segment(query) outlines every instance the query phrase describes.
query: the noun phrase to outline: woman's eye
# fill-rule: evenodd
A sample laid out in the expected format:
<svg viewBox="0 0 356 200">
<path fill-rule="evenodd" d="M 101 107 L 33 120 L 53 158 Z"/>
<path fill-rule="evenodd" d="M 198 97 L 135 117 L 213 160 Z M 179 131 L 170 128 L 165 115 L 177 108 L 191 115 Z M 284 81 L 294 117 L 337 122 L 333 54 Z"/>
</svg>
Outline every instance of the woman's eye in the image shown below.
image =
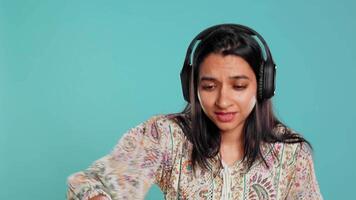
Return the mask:
<svg viewBox="0 0 356 200">
<path fill-rule="evenodd" d="M 208 85 L 207 86 L 203 86 L 201 87 L 205 90 L 210 90 L 214 88 L 214 85 Z"/>
<path fill-rule="evenodd" d="M 233 87 L 238 90 L 242 90 L 246 88 L 246 85 L 237 85 Z"/>
<path fill-rule="evenodd" d="M 248 86 L 244 85 L 237 85 L 232 87 L 235 89 L 238 90 L 243 90 Z M 207 86 L 203 86 L 201 87 L 205 90 L 212 90 L 216 87 L 213 85 L 205 85 Z"/>
</svg>

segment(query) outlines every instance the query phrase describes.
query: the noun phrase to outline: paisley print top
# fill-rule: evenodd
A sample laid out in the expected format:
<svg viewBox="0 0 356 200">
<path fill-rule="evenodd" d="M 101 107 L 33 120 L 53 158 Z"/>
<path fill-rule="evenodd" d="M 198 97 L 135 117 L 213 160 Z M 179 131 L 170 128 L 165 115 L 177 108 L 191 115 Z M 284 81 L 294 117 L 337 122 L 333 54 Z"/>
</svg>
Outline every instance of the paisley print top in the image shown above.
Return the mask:
<svg viewBox="0 0 356 200">
<path fill-rule="evenodd" d="M 190 158 L 192 145 L 185 136 L 181 128 L 172 118 L 174 114 L 153 116 L 125 133 L 110 153 L 95 161 L 87 169 L 71 174 L 67 179 L 67 200 L 86 200 L 99 194 L 105 195 L 107 200 L 136 199 L 143 199 L 152 184 L 157 184 L 163 192 L 166 199 L 187 199 L 191 200 L 206 199 L 220 200 L 225 199 L 241 200 L 306 199 L 315 200 L 322 199 L 315 173 L 311 151 L 307 145 L 302 143 L 291 144 L 283 143 L 262 144 L 262 151 L 269 166 L 268 168 L 262 161 L 256 161 L 248 171 L 245 164 L 239 161 L 230 167 L 222 164 L 219 154 L 208 162 L 212 165 L 212 170 L 203 170 L 197 166 L 195 174 L 193 173 Z M 285 127 L 277 126 L 275 130 L 282 133 Z"/>
</svg>

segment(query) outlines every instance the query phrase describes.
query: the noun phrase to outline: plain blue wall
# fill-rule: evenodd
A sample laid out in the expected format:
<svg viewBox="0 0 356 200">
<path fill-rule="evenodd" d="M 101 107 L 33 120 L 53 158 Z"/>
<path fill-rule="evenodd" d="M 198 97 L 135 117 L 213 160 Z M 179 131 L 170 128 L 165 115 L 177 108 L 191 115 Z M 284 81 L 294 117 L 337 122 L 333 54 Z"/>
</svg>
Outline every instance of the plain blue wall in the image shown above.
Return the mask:
<svg viewBox="0 0 356 200">
<path fill-rule="evenodd" d="M 355 1 L 298 0 L 292 1 L 263 0 L 247 1 L 156 1 L 78 1 L 72 0 L 42 1 L 0 0 L 0 199 L 65 199 L 66 178 L 72 173 L 86 168 L 95 160 L 110 152 L 118 140 L 125 131 L 153 115 L 180 111 L 185 104 L 181 94 L 179 75 L 188 43 L 199 31 L 214 24 L 228 22 L 245 24 L 260 32 L 268 42 L 277 65 L 277 91 L 274 101 L 278 116 L 291 127 L 300 132 L 313 143 L 316 172 L 324 199 L 351 199 L 354 193 L 356 176 L 355 143 L 356 136 L 353 127 L 356 123 L 355 93 L 356 57 L 356 40 Z M 153 187 L 146 199 L 158 199 L 162 196 L 157 187 Z"/>
</svg>

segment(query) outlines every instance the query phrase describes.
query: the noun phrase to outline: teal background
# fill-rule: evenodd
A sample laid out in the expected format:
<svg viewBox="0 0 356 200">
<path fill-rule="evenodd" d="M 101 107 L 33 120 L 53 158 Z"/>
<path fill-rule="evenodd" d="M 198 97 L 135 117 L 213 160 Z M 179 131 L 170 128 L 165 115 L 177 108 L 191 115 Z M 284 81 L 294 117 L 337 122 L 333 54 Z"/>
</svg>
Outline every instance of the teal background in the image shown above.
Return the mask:
<svg viewBox="0 0 356 200">
<path fill-rule="evenodd" d="M 263 35 L 270 47 L 278 67 L 276 96 L 273 98 L 277 115 L 290 126 L 304 135 L 314 145 L 314 158 L 316 173 L 324 199 L 352 199 L 356 178 L 355 141 L 356 137 L 354 131 L 356 107 L 355 81 L 356 69 L 356 40 L 355 1 L 300 0 L 296 1 L 271 0 L 235 1 L 127 1 L 80 1 L 70 0 L 52 1 L 34 0 L 30 1 L 12 0 L 0 1 L 0 199 L 65 199 L 66 179 L 72 173 L 86 168 L 95 160 L 109 153 L 124 132 L 153 115 L 180 111 L 185 105 L 181 92 L 179 74 L 188 44 L 195 35 L 206 27 L 220 23 L 240 23 L 252 27 Z M 163 199 L 160 190 L 154 185 L 146 199 Z"/>
</svg>

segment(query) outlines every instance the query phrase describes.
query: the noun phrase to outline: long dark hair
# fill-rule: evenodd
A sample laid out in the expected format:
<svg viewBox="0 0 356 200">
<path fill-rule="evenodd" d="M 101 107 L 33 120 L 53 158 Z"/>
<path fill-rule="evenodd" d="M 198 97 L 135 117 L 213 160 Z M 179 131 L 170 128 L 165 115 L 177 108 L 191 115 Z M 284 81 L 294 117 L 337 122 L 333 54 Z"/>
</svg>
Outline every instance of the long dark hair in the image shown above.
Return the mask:
<svg viewBox="0 0 356 200">
<path fill-rule="evenodd" d="M 192 166 L 194 170 L 197 165 L 205 169 L 210 169 L 208 159 L 214 157 L 219 153 L 221 138 L 218 127 L 206 116 L 202 109 L 198 99 L 197 92 L 198 77 L 201 63 L 208 54 L 213 53 L 218 53 L 224 55 L 234 55 L 239 56 L 246 60 L 252 68 L 258 81 L 259 77 L 259 68 L 264 60 L 261 48 L 257 40 L 248 34 L 234 29 L 228 26 L 222 26 L 201 40 L 196 47 L 194 51 L 193 62 L 193 79 L 193 84 L 190 84 L 190 91 L 194 91 L 194 98 L 186 106 L 182 112 L 174 118 L 182 128 L 188 140 L 192 143 L 193 147 L 191 156 Z M 269 167 L 263 155 L 261 147 L 262 143 L 273 143 L 277 142 L 290 143 L 306 143 L 311 147 L 310 143 L 304 139 L 301 135 L 289 128 L 276 117 L 273 111 L 272 103 L 271 99 L 266 99 L 262 100 L 258 100 L 250 115 L 246 119 L 243 129 L 244 139 L 244 149 L 243 160 L 247 165 L 249 169 L 257 159 L 262 159 L 268 168 Z M 279 134 L 276 130 L 276 126 L 283 127 L 284 132 Z"/>
</svg>

